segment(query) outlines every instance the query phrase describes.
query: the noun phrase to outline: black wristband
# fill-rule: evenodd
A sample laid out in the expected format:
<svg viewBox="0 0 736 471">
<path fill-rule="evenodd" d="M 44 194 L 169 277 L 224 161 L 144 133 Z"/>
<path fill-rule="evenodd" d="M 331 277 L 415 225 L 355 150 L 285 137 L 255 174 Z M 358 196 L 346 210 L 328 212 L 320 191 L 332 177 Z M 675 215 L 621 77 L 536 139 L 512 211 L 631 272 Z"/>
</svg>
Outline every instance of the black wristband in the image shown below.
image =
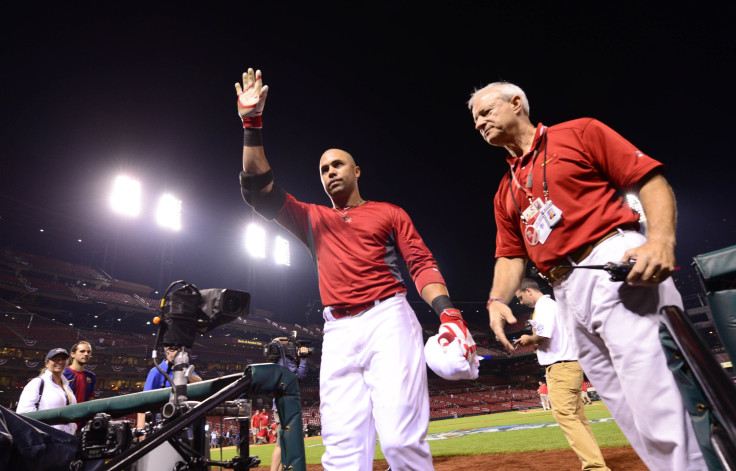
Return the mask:
<svg viewBox="0 0 736 471">
<path fill-rule="evenodd" d="M 454 307 L 448 295 L 439 295 L 433 299 L 431 305 L 439 317 L 445 309 L 453 309 Z"/>
<path fill-rule="evenodd" d="M 262 128 L 248 127 L 244 129 L 244 139 L 243 143 L 244 147 L 252 147 L 263 146 L 262 132 Z"/>
</svg>

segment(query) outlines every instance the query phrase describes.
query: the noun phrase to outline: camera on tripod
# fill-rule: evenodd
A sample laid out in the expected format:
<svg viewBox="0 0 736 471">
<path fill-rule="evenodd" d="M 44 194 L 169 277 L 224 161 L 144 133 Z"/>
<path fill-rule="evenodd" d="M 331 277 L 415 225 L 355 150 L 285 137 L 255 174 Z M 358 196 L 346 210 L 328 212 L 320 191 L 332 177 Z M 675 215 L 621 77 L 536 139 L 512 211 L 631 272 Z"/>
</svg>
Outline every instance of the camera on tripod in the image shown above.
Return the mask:
<svg viewBox="0 0 736 471">
<path fill-rule="evenodd" d="M 155 351 L 161 346 L 178 348 L 180 351 L 175 359 L 171 378 L 157 364 L 153 365 L 166 376 L 172 386 L 172 394 L 168 403 L 161 409 L 165 420 L 171 421 L 188 411 L 192 405 L 187 401 L 186 394 L 188 359 L 185 349 L 192 349 L 197 333 L 203 334 L 223 324 L 234 321 L 238 316 L 248 316 L 250 301 L 250 293 L 227 289 L 199 289 L 191 283 L 181 280 L 171 284 L 162 298 L 160 316 L 153 321 L 159 326 L 152 356 L 155 360 Z M 128 450 L 133 444 L 133 437 L 145 434 L 142 430 L 133 429 L 128 421 L 112 421 L 109 414 L 99 413 L 85 425 L 81 432 L 80 449 L 80 456 L 82 460 L 110 459 Z M 186 433 L 175 439 L 179 447 L 194 447 L 193 438 Z M 149 424 L 146 429 L 149 433 L 162 428 L 160 424 L 157 429 Z M 186 453 L 177 447 L 177 452 Z M 144 470 L 149 465 L 140 465 Z M 154 457 L 154 462 L 160 458 Z"/>
</svg>

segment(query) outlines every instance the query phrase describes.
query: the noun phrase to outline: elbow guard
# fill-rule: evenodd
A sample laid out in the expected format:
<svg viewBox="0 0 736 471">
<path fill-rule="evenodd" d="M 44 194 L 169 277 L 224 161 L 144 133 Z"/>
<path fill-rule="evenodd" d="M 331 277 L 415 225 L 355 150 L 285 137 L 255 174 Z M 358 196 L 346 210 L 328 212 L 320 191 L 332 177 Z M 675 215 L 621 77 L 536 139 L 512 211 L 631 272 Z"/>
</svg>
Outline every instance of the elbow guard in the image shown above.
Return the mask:
<svg viewBox="0 0 736 471">
<path fill-rule="evenodd" d="M 273 175 L 271 169 L 268 172 L 258 175 L 241 172 L 240 177 L 241 193 L 246 203 L 252 207 L 256 212 L 267 220 L 271 220 L 275 218 L 285 202 L 286 194 L 281 188 L 274 184 L 271 191 L 267 193 L 261 193 L 261 190 L 273 181 Z"/>
</svg>

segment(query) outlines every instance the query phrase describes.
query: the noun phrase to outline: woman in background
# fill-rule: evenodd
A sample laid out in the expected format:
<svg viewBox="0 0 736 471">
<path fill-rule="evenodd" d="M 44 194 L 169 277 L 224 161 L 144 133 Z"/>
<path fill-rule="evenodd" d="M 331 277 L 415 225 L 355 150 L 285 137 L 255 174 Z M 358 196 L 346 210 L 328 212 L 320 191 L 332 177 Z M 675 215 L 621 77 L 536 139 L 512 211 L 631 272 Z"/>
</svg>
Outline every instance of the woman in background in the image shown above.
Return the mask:
<svg viewBox="0 0 736 471">
<path fill-rule="evenodd" d="M 66 368 L 69 357 L 68 352 L 62 348 L 56 348 L 49 351 L 45 358 L 45 366 L 39 377 L 32 379 L 24 388 L 20 396 L 17 410 L 18 414 L 61 407 L 77 403 L 76 399 L 68 384 L 68 380 L 64 377 L 63 373 Z M 71 434 L 75 434 L 77 427 L 76 423 L 52 425 L 53 427 Z"/>
</svg>

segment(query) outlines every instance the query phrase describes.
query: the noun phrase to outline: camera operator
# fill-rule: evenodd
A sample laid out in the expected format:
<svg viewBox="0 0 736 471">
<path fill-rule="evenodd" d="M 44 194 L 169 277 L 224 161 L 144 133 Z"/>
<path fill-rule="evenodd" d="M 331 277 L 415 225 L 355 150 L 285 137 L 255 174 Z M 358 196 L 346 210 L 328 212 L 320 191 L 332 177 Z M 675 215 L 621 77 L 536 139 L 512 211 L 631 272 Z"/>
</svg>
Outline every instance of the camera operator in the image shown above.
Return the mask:
<svg viewBox="0 0 736 471">
<path fill-rule="evenodd" d="M 143 391 L 164 388 L 172 386 L 166 376 L 159 371 L 155 366 L 149 371 Z M 174 365 L 174 360 L 180 349 L 176 347 L 165 347 L 165 351 L 166 357 L 159 366 L 170 376 Z M 143 429 L 145 425 L 145 413 L 137 413 L 137 423 L 136 428 Z M 187 378 L 188 382 L 191 383 L 202 381 L 201 377 L 192 371 Z"/>
<path fill-rule="evenodd" d="M 288 338 L 284 337 L 275 338 L 267 347 L 266 352 L 269 361 L 285 367 L 296 374 L 298 382 L 302 380 L 306 377 L 307 371 L 307 358 L 311 353 L 310 348 L 303 345 L 299 345 L 295 339 L 296 331 L 293 336 Z M 277 436 L 276 445 L 273 451 L 271 460 L 270 471 L 282 471 L 280 437 L 281 427 L 275 400 L 272 408 L 274 420 L 277 425 Z"/>
</svg>

